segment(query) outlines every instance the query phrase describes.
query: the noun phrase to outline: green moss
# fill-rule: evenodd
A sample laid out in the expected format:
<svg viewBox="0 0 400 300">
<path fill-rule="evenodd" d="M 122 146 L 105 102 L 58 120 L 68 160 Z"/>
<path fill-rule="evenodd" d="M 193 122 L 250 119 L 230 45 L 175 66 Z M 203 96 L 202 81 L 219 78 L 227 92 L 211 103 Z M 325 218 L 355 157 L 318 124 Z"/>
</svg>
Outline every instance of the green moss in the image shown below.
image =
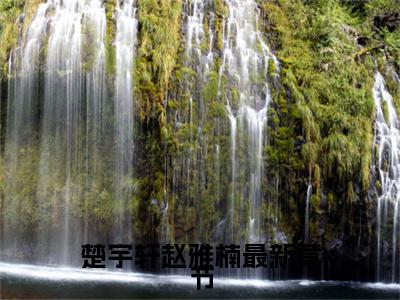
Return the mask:
<svg viewBox="0 0 400 300">
<path fill-rule="evenodd" d="M 275 62 L 272 60 L 271 59 L 268 63 L 268 73 L 270 78 L 274 78 L 276 75 L 276 69 Z"/>
<path fill-rule="evenodd" d="M 1 65 L 0 78 L 7 78 L 8 70 L 8 64 L 9 54 L 12 48 L 16 47 L 18 36 L 18 30 L 17 19 L 21 14 L 23 10 L 24 1 L 3 0 L 0 4 L 0 46 L 0 61 Z"/>
<path fill-rule="evenodd" d="M 159 2 L 152 0 L 138 0 L 139 14 L 138 13 L 140 28 L 136 76 L 138 85 L 137 92 L 138 96 L 142 99 L 141 104 L 141 117 L 150 116 L 157 105 L 163 102 L 168 88 L 172 73 L 175 67 L 177 54 L 180 42 L 180 25 L 181 1 L 170 1 L 164 0 Z"/>
<path fill-rule="evenodd" d="M 389 62 L 396 68 L 400 50 L 399 31 L 375 30 L 372 25 L 375 15 L 398 9 L 385 0 L 373 0 L 358 4 L 335 0 L 303 1 L 289 0 L 259 1 L 259 5 L 262 13 L 260 28 L 266 29 L 265 36 L 280 62 L 280 68 L 271 60 L 266 71 L 271 80 L 272 98 L 269 109 L 263 158 L 265 162 L 263 178 L 263 217 L 267 234 L 273 235 L 276 218 L 280 229 L 294 236 L 304 219 L 302 213 L 306 186 L 311 183 L 314 189 L 311 201 L 310 234 L 315 237 L 319 227 L 326 226 L 328 238 L 335 236 L 337 224 L 346 216 L 353 214 L 354 203 L 364 201 L 371 181 L 371 176 L 373 132 L 374 107 L 371 94 L 375 61 L 385 77 L 397 108 L 400 109 L 400 87 L 384 72 Z M 204 14 L 205 37 L 199 48 L 203 54 L 209 51 L 209 29 L 215 30 L 213 47 L 214 59 L 210 73 L 200 75 L 184 48 L 182 17 L 182 1 L 162 0 L 138 0 L 139 31 L 135 75 L 135 107 L 137 111 L 135 133 L 135 178 L 127 178 L 123 185 L 135 191 L 128 209 L 135 217 L 133 222 L 140 238 L 156 239 L 160 234 L 161 206 L 166 201 L 169 205 L 167 227 L 172 230 L 168 238 L 179 241 L 210 240 L 217 223 L 225 219 L 232 191 L 231 130 L 225 106 L 228 99 L 235 109 L 240 101 L 235 82 L 219 76 L 223 44 L 223 23 L 228 13 L 224 0 L 211 1 L 206 10 L 214 13 L 214 20 L 210 23 L 210 12 Z M 0 49 L 1 77 L 5 79 L 10 50 L 16 46 L 19 28 L 25 31 L 40 0 L 22 1 L 3 0 L 0 4 Z M 106 185 L 94 182 L 86 189 L 84 204 L 73 198 L 73 214 L 78 216 L 89 203 L 95 208 L 89 222 L 101 222 L 101 230 L 106 231 L 114 216 L 124 209 L 113 197 L 113 192 L 102 187 Z M 23 168 L 18 172 L 20 194 L 11 196 L 26 198 L 26 206 L 21 208 L 21 218 L 16 220 L 27 226 L 48 215 L 38 216 L 35 201 L 36 194 L 34 176 L 27 171 L 38 158 L 37 149 L 25 149 L 27 155 L 22 155 Z M 250 204 L 245 197 L 247 180 L 250 175 L 246 168 L 238 168 L 237 172 L 233 223 L 239 239 L 246 240 Z M 116 0 L 104 0 L 107 20 L 106 45 L 106 63 L 109 91 L 113 91 L 115 72 Z M 96 55 L 92 46 L 90 24 L 84 24 L 83 67 L 86 72 L 92 68 Z M 246 154 L 247 133 L 242 131 L 239 117 L 236 156 L 242 166 L 251 163 Z M 56 175 L 49 183 L 55 196 L 38 203 L 50 211 L 52 205 L 56 205 L 61 188 Z M 265 74 L 250 73 L 251 84 L 264 84 Z M 0 168 L 0 194 L 4 192 L 4 171 Z M 360 35 L 367 38 L 362 47 L 355 42 Z M 27 13 L 23 25 L 16 21 L 22 12 Z M 14 217 L 9 209 L 5 215 L 10 223 Z M 107 173 L 102 180 L 107 183 L 111 176 Z M 374 184 L 379 192 L 382 184 L 378 181 Z M 327 195 L 327 211 L 323 199 Z M 46 54 L 46 42 L 41 54 Z M 388 109 L 384 104 L 385 119 Z M 328 224 L 318 223 L 326 219 Z"/>
<path fill-rule="evenodd" d="M 106 69 L 107 73 L 108 83 L 109 90 L 112 90 L 114 82 L 114 78 L 116 70 L 116 51 L 114 42 L 116 37 L 116 21 L 115 17 L 116 3 L 114 0 L 105 0 L 104 5 L 105 8 L 107 25 L 105 43 L 106 41 L 106 55 L 105 53 L 106 59 Z M 90 67 L 93 62 L 92 60 L 89 60 L 86 67 Z"/>
<path fill-rule="evenodd" d="M 320 4 L 316 5 L 317 10 L 311 5 L 306 5 L 299 2 L 286 0 L 275 3 L 262 3 L 261 6 L 270 23 L 270 29 L 277 33 L 272 37 L 278 49 L 277 54 L 282 61 L 282 84 L 289 92 L 291 101 L 296 102 L 296 109 L 292 109 L 290 118 L 291 122 L 299 118 L 302 120 L 306 141 L 315 142 L 315 147 L 308 147 L 303 153 L 305 158 L 309 160 L 311 164 L 317 163 L 323 166 L 323 178 L 338 177 L 340 182 L 346 182 L 347 178 L 355 176 L 367 165 L 368 161 L 363 159 L 366 154 L 365 144 L 370 145 L 370 135 L 365 135 L 365 131 L 371 132 L 372 117 L 374 109 L 371 95 L 372 85 L 372 73 L 361 63 L 346 58 L 356 51 L 357 46 L 351 36 L 352 30 L 356 31 L 358 20 L 354 19 L 348 12 L 335 1 L 326 4 L 325 10 L 320 10 Z M 278 103 L 280 110 L 280 118 L 285 117 L 288 111 L 286 102 L 281 95 Z M 368 176 L 363 177 L 363 186 L 367 186 Z"/>
<path fill-rule="evenodd" d="M 265 19 L 266 31 L 273 49 L 280 62 L 280 79 L 279 92 L 273 92 L 273 101 L 269 110 L 269 124 L 267 133 L 269 145 L 264 148 L 267 165 L 267 178 L 280 177 L 282 190 L 278 196 L 282 205 L 292 207 L 293 211 L 287 213 L 282 222 L 289 228 L 294 215 L 302 213 L 288 203 L 290 197 L 296 197 L 310 177 L 313 184 L 313 207 L 317 213 L 326 214 L 324 209 L 319 210 L 322 196 L 327 193 L 329 220 L 332 224 L 318 224 L 317 218 L 310 223 L 310 227 L 322 226 L 327 229 L 326 236 L 335 236 L 336 228 L 332 226 L 346 211 L 346 216 L 351 217 L 354 202 L 361 203 L 366 199 L 371 179 L 374 109 L 372 93 L 375 58 L 377 61 L 379 70 L 387 70 L 388 63 L 397 66 L 395 62 L 399 52 L 397 48 L 397 38 L 385 31 L 374 35 L 373 17 L 389 8 L 361 8 L 362 14 L 355 13 L 353 2 L 333 1 L 309 1 L 280 0 L 276 1 L 258 1 L 262 14 Z M 394 102 L 399 101 L 398 84 L 393 84 L 387 79 L 390 92 L 394 95 Z M 366 36 L 366 43 L 361 50 L 356 41 L 358 36 Z M 270 189 L 266 189 L 269 196 L 274 197 Z"/>
<path fill-rule="evenodd" d="M 138 139 L 139 147 L 143 147 L 144 150 L 138 165 L 138 174 L 141 179 L 140 192 L 141 201 L 139 205 L 140 217 L 143 221 L 144 227 L 143 231 L 149 234 L 160 232 L 159 224 L 153 224 L 148 216 L 153 216 L 157 220 L 161 219 L 159 213 L 150 206 L 152 199 L 156 199 L 159 203 L 170 200 L 165 199 L 164 161 L 163 156 L 165 147 L 176 149 L 176 142 L 167 123 L 165 102 L 171 79 L 175 78 L 178 74 L 174 72 L 177 68 L 177 58 L 180 42 L 180 33 L 182 1 L 160 0 L 141 0 L 137 1 L 139 25 L 138 44 L 135 77 L 135 93 L 142 133 Z M 170 102 L 173 107 L 174 102 Z"/>
<path fill-rule="evenodd" d="M 93 33 L 91 25 L 92 24 L 86 23 L 84 25 L 83 23 L 82 36 L 82 61 L 83 69 L 85 72 L 89 72 L 92 68 L 94 64 L 96 57 L 95 58 L 96 53 L 96 49 L 93 47 L 94 39 Z"/>
<path fill-rule="evenodd" d="M 222 26 L 224 18 L 227 14 L 227 9 L 223 1 L 221 0 L 215 0 L 217 1 L 213 1 L 214 8 L 216 15 L 216 22 L 215 26 L 216 36 L 216 41 L 217 49 L 223 49 L 223 35 Z"/>
<path fill-rule="evenodd" d="M 29 25 L 40 3 L 44 2 L 44 0 L 32 0 L 28 1 L 24 0 L 4 0 L 0 2 L 0 68 L 0 79 L 5 79 L 8 75 L 8 62 L 11 49 L 16 47 L 18 41 L 19 29 L 21 29 L 22 37 L 25 36 Z M 18 19 L 21 15 L 24 15 L 23 21 Z"/>
<path fill-rule="evenodd" d="M 211 72 L 208 76 L 208 80 L 203 89 L 203 97 L 205 102 L 208 103 L 212 103 L 216 102 L 218 94 L 219 85 L 218 84 L 218 76 L 217 72 Z M 235 95 L 236 92 L 237 94 L 237 91 L 232 91 L 232 94 Z M 234 95 L 233 98 L 237 98 L 237 96 L 235 97 Z"/>
</svg>

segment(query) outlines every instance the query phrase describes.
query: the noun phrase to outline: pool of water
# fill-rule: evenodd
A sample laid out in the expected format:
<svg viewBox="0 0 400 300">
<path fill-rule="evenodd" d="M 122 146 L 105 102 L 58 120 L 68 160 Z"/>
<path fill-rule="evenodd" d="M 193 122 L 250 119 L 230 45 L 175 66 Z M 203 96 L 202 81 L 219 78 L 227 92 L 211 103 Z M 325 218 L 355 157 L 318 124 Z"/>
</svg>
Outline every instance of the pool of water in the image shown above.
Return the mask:
<svg viewBox="0 0 400 300">
<path fill-rule="evenodd" d="M 346 282 L 332 281 L 312 281 L 300 280 L 280 281 L 214 278 L 214 289 L 207 289 L 203 287 L 199 292 L 196 288 L 196 279 L 189 276 L 161 275 L 153 275 L 137 273 L 85 270 L 73 268 L 51 267 L 18 264 L 0 263 L 0 278 L 1 298 L 248 298 L 280 299 L 289 298 L 339 298 L 400 299 L 400 284 Z"/>
</svg>

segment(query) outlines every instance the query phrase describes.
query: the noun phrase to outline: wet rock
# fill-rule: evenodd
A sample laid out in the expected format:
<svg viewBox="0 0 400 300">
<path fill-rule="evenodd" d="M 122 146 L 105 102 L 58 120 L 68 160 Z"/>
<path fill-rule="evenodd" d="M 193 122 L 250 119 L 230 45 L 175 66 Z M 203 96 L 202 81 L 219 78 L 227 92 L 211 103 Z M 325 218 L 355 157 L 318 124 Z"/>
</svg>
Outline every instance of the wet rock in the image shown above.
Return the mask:
<svg viewBox="0 0 400 300">
<path fill-rule="evenodd" d="M 378 29 L 381 29 L 386 28 L 391 32 L 395 31 L 396 29 L 400 27 L 400 13 L 396 12 L 388 12 L 378 16 L 375 16 L 374 21 L 374 27 Z"/>
<path fill-rule="evenodd" d="M 295 152 L 296 151 L 300 152 L 302 149 L 302 147 L 305 143 L 304 138 L 302 136 L 298 136 L 294 143 L 295 148 Z"/>
<path fill-rule="evenodd" d="M 17 20 L 18 25 L 19 24 L 23 24 L 24 20 L 25 22 L 26 15 L 25 14 L 21 14 Z"/>
<path fill-rule="evenodd" d="M 389 244 L 385 239 L 383 242 L 382 240 L 382 251 L 381 255 L 383 255 L 383 257 L 387 257 L 387 256 L 391 255 L 391 248 Z"/>
<path fill-rule="evenodd" d="M 358 36 L 356 40 L 358 45 L 366 47 L 365 46 L 367 45 L 370 38 L 366 36 Z"/>
<path fill-rule="evenodd" d="M 340 250 L 343 246 L 343 241 L 339 239 L 335 239 L 333 240 L 328 242 L 327 245 L 328 250 Z"/>
<path fill-rule="evenodd" d="M 214 241 L 222 241 L 223 239 L 225 223 L 225 219 L 223 219 L 217 224 L 213 231 L 213 232 L 212 236 Z"/>
<path fill-rule="evenodd" d="M 279 244 L 286 244 L 288 243 L 288 239 L 284 232 L 280 231 L 278 231 L 275 233 L 274 240 L 275 242 Z"/>
<path fill-rule="evenodd" d="M 267 234 L 263 234 L 260 238 L 260 239 L 259 243 L 264 244 L 266 244 L 268 239 L 268 238 Z"/>
<path fill-rule="evenodd" d="M 368 258 L 368 257 L 370 254 L 369 245 L 365 245 L 363 246 L 359 246 L 361 247 L 357 249 L 356 254 L 356 260 L 360 260 Z"/>
<path fill-rule="evenodd" d="M 166 211 L 164 210 L 168 209 L 168 203 L 166 201 L 162 201 L 160 209 L 162 211 Z"/>
</svg>

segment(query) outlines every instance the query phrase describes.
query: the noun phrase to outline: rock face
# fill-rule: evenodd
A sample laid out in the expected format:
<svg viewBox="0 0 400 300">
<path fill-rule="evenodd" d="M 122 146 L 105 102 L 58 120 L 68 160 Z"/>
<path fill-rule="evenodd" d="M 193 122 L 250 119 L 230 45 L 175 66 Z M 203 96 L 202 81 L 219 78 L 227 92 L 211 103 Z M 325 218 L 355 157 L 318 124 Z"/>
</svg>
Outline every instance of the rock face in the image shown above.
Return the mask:
<svg viewBox="0 0 400 300">
<path fill-rule="evenodd" d="M 391 69 L 400 59 L 400 48 L 394 38 L 386 39 L 386 32 L 400 29 L 400 15 L 393 10 L 381 11 L 387 0 L 375 0 L 376 8 L 365 7 L 370 0 L 344 1 L 179 0 L 173 1 L 94 0 L 80 1 L 4 1 L 0 2 L 50 3 L 46 14 L 41 10 L 40 18 L 21 14 L 32 10 L 21 7 L 7 10 L 0 4 L 0 215 L 1 241 L 7 232 L 14 245 L 4 242 L 11 250 L 0 253 L 10 258 L 14 255 L 34 262 L 53 263 L 57 258 L 47 257 L 71 240 L 75 242 L 64 254 L 65 260 L 90 237 L 97 242 L 108 241 L 112 237 L 133 240 L 137 243 L 191 242 L 224 243 L 229 239 L 245 243 L 320 243 L 326 251 L 325 275 L 332 279 L 375 280 L 378 256 L 384 261 L 378 264 L 390 281 L 400 278 L 398 254 L 400 247 L 393 208 L 377 207 L 378 198 L 385 190 L 385 181 L 379 179 L 380 169 L 386 171 L 391 162 L 375 163 L 378 152 L 374 143 L 376 115 L 372 92 L 374 85 L 374 73 L 378 67 L 388 84 L 381 84 L 378 95 L 391 93 L 394 99 L 400 99 L 400 79 L 392 79 Z M 66 45 L 62 38 L 54 40 L 62 46 L 52 45 L 53 28 L 65 19 L 67 29 L 81 28 L 74 41 Z M 78 18 L 72 20 L 55 11 L 58 6 L 75 2 L 92 4 L 94 9 L 70 8 Z M 129 31 L 125 32 L 125 22 L 137 22 L 137 52 Z M 386 129 L 388 116 L 398 114 L 394 107 L 388 115 L 388 105 L 382 103 L 382 128 Z M 65 61 L 65 67 L 53 68 L 51 62 Z M 76 70 L 71 72 L 67 58 L 73 59 Z M 23 34 L 24 28 L 37 29 L 40 22 L 42 29 Z M 22 143 L 21 134 L 28 136 L 31 143 Z M 17 30 L 11 35 L 4 25 Z M 86 14 L 90 23 L 80 21 Z M 58 55 L 58 49 L 71 52 Z M 45 71 L 51 67 L 55 76 Z"/>
<path fill-rule="evenodd" d="M 390 32 L 392 32 L 396 30 L 396 29 L 400 27 L 400 13 L 396 12 L 389 12 L 375 17 L 374 20 L 374 26 L 378 29 L 382 29 L 386 27 Z"/>
</svg>

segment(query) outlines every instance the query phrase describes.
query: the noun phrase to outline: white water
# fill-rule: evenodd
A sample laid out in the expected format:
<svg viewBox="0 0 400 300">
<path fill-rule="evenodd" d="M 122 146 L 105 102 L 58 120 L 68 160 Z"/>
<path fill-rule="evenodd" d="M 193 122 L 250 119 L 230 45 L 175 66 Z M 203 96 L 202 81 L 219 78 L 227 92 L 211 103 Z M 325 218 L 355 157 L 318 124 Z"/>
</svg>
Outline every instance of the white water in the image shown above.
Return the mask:
<svg viewBox="0 0 400 300">
<path fill-rule="evenodd" d="M 399 211 L 399 201 L 396 201 L 394 209 L 393 226 L 393 230 L 392 228 L 393 233 L 392 238 L 392 270 L 391 268 L 392 276 L 392 282 L 396 282 L 396 261 L 398 261 L 399 257 L 397 257 L 397 247 L 399 231 L 398 227 Z"/>
<path fill-rule="evenodd" d="M 119 219 L 118 225 L 118 229 L 116 233 L 116 238 L 120 240 L 122 238 L 128 242 L 132 241 L 131 215 L 125 211 L 128 206 L 131 199 L 132 193 L 133 157 L 134 149 L 133 117 L 134 115 L 133 84 L 134 60 L 135 49 L 137 38 L 137 29 L 138 23 L 136 19 L 136 9 L 134 6 L 134 0 L 125 0 L 121 7 L 118 6 L 117 15 L 116 58 L 116 75 L 115 108 L 115 120 L 117 120 L 115 128 L 116 142 L 115 160 L 114 164 L 115 168 L 115 175 L 116 201 L 120 201 L 117 214 Z"/>
<path fill-rule="evenodd" d="M 10 62 L 9 101 L 6 138 L 7 175 L 6 186 L 5 212 L 7 228 L 3 240 L 11 257 L 33 255 L 30 260 L 59 264 L 69 264 L 79 259 L 71 250 L 77 251 L 83 243 L 96 238 L 96 225 L 103 222 L 99 218 L 99 209 L 114 213 L 115 218 L 109 217 L 115 228 L 113 235 L 128 242 L 132 241 L 130 202 L 132 193 L 133 153 L 133 117 L 134 111 L 133 78 L 137 25 L 133 0 L 118 1 L 116 17 L 116 34 L 115 49 L 116 55 L 115 80 L 111 82 L 106 73 L 106 12 L 101 0 L 79 1 L 50 0 L 41 4 L 18 48 L 14 50 Z M 38 219 L 28 221 L 37 223 L 37 228 L 24 228 L 24 222 L 31 209 Z M 112 207 L 102 208 L 102 198 L 112 203 Z M 122 226 L 127 225 L 122 235 Z M 16 248 L 23 252 L 14 253 Z"/>
<path fill-rule="evenodd" d="M 100 282 L 115 282 L 140 283 L 149 285 L 149 289 L 159 285 L 175 284 L 192 287 L 195 292 L 196 284 L 196 279 L 188 275 L 157 275 L 141 273 L 123 272 L 116 272 L 104 270 L 83 269 L 62 267 L 40 266 L 21 264 L 12 264 L 0 262 L 0 273 L 27 278 L 39 278 L 44 280 L 57 281 L 59 280 L 64 281 L 91 282 L 97 281 Z M 278 287 L 283 285 L 287 285 L 289 281 L 284 282 L 261 280 L 246 280 L 218 278 L 214 280 L 215 285 L 219 286 L 223 285 L 232 286 L 259 288 Z"/>
<path fill-rule="evenodd" d="M 377 281 L 385 280 L 385 276 L 382 273 L 382 264 L 386 257 L 382 255 L 382 243 L 391 238 L 392 247 L 392 251 L 391 255 L 392 259 L 391 278 L 394 282 L 396 274 L 396 253 L 398 246 L 398 209 L 400 198 L 400 163 L 399 159 L 400 151 L 400 134 L 398 116 L 393 102 L 393 98 L 387 90 L 385 80 L 378 71 L 375 75 L 375 82 L 373 92 L 376 108 L 375 139 L 374 143 L 377 147 L 378 154 L 377 157 L 377 166 L 382 191 L 378 194 L 377 205 L 377 222 L 376 226 L 377 240 L 377 260 L 376 264 L 377 274 Z M 393 210 L 392 235 L 387 227 L 388 223 L 388 212 L 390 208 Z M 385 107 L 387 114 L 384 113 Z"/>
<path fill-rule="evenodd" d="M 212 237 L 221 242 L 249 241 L 254 242 L 262 242 L 263 206 L 263 191 L 264 183 L 262 179 L 264 175 L 263 152 L 266 137 L 264 132 L 267 120 L 267 109 L 271 98 L 268 85 L 268 65 L 271 58 L 278 67 L 277 61 L 262 38 L 262 34 L 258 26 L 258 9 L 255 1 L 224 1 L 223 5 L 229 9 L 223 19 L 218 15 L 214 15 L 215 3 L 207 0 L 184 1 L 184 30 L 186 41 L 184 56 L 184 66 L 193 73 L 185 74 L 180 87 L 180 97 L 187 106 L 174 115 L 176 127 L 185 129 L 189 132 L 186 143 L 187 147 L 175 160 L 172 179 L 175 197 L 183 207 L 195 207 L 199 220 L 193 237 L 185 233 L 185 239 L 198 240 L 202 238 L 211 239 L 206 232 L 216 231 L 219 235 Z M 206 105 L 210 100 L 203 95 L 214 94 L 214 80 L 217 85 L 217 99 L 211 100 L 226 106 L 226 113 L 230 126 L 225 125 L 225 116 L 211 119 L 208 113 L 212 108 Z M 204 200 L 211 198 L 215 201 L 214 207 L 206 207 L 212 209 L 218 209 L 222 206 L 228 211 L 218 214 L 219 220 L 213 220 L 214 224 L 205 224 L 201 222 L 203 213 L 207 213 L 202 207 Z M 214 57 L 220 55 L 215 28 L 218 20 L 222 21 L 223 32 L 222 41 L 222 65 L 215 64 Z M 225 167 L 225 154 L 228 150 L 230 155 L 230 167 Z M 225 226 L 222 236 L 217 225 L 222 221 Z M 163 215 L 162 229 L 169 226 L 164 222 L 169 219 Z M 230 145 L 225 143 L 225 135 L 231 135 Z"/>
<path fill-rule="evenodd" d="M 307 188 L 306 203 L 305 223 L 305 229 L 304 238 L 305 242 L 307 242 L 309 237 L 309 223 L 310 205 L 310 200 L 312 193 L 312 186 L 310 183 Z"/>
<path fill-rule="evenodd" d="M 198 125 L 194 135 L 191 130 L 190 139 L 190 143 L 195 142 L 200 146 L 191 148 L 187 160 L 187 174 L 188 182 L 192 181 L 204 187 L 204 182 L 205 174 L 204 165 L 207 158 L 207 153 L 205 140 L 207 140 L 207 136 L 203 134 L 203 124 L 207 109 L 206 104 L 207 99 L 203 99 L 203 96 L 192 91 L 195 86 L 202 87 L 207 83 L 209 73 L 214 59 L 213 50 L 213 39 L 214 34 L 212 30 L 213 22 L 213 13 L 208 10 L 208 6 L 213 2 L 209 0 L 196 0 L 192 1 L 185 1 L 185 13 L 187 17 L 186 32 L 186 54 L 185 65 L 196 72 L 195 78 L 191 79 L 187 78 L 186 93 L 190 93 L 189 104 L 189 127 Z M 186 203 L 195 207 L 197 211 L 201 211 L 200 204 L 204 197 L 201 192 L 203 188 L 199 188 L 194 195 L 189 195 L 195 200 L 191 203 L 186 200 Z M 202 223 L 200 222 L 193 238 L 197 240 L 203 235 L 204 228 Z M 206 50 L 202 50 L 202 44 L 206 38 L 206 34 L 208 34 L 209 41 Z M 207 14 L 209 31 L 207 33 L 205 26 Z M 196 166 L 198 157 L 200 157 L 200 163 Z M 196 124 L 194 114 L 198 115 L 197 116 Z M 198 168 L 197 172 L 193 171 Z"/>
<path fill-rule="evenodd" d="M 67 1 L 63 3 L 58 1 L 49 1 L 55 10 L 49 21 L 51 25 L 48 41 L 44 87 L 44 105 L 40 157 L 38 192 L 37 197 L 42 210 L 51 210 L 51 215 L 57 215 L 64 220 L 60 228 L 48 229 L 48 225 L 56 227 L 57 225 L 45 222 L 41 229 L 45 236 L 40 237 L 50 240 L 54 251 L 60 253 L 60 247 L 63 254 L 62 263 L 67 264 L 70 260 L 69 250 L 71 245 L 77 245 L 74 241 L 77 237 L 71 235 L 71 208 L 72 202 L 81 198 L 83 191 L 82 179 L 89 180 L 81 176 L 96 176 L 97 165 L 90 162 L 97 162 L 102 131 L 100 125 L 103 118 L 101 114 L 105 100 L 105 79 L 104 74 L 106 18 L 104 9 L 99 1 L 94 0 L 87 3 L 80 1 Z M 93 62 L 86 74 L 83 69 L 82 58 L 85 54 L 93 56 Z M 93 157 L 93 161 L 85 162 L 84 153 Z M 90 45 L 84 45 L 86 41 L 81 38 L 86 34 Z M 94 53 L 85 53 L 90 51 L 87 47 L 93 47 Z M 83 113 L 87 113 L 87 120 L 83 118 Z M 85 93 L 87 96 L 85 106 Z"/>
<path fill-rule="evenodd" d="M 9 171 L 5 175 L 5 184 L 4 202 L 9 204 L 4 206 L 4 216 L 13 215 L 15 211 L 23 211 L 18 202 L 14 200 L 18 192 L 24 188 L 24 182 L 19 171 L 24 164 L 22 158 L 24 149 L 32 147 L 35 143 L 34 126 L 38 126 L 38 121 L 35 117 L 34 112 L 37 112 L 37 91 L 36 86 L 39 75 L 37 68 L 40 52 L 40 46 L 43 40 L 43 33 L 47 25 L 47 18 L 45 16 L 48 4 L 43 4 L 39 9 L 33 22 L 34 26 L 27 31 L 26 38 L 28 42 L 24 43 L 20 39 L 18 47 L 11 52 L 9 62 L 9 70 L 8 99 L 12 99 L 12 101 L 7 101 L 7 112 L 5 146 L 5 170 Z M 2 240 L 6 242 L 12 248 L 16 248 L 20 246 L 17 235 L 11 233 L 9 222 L 3 222 L 4 226 Z"/>
<path fill-rule="evenodd" d="M 224 24 L 223 41 L 223 57 L 220 72 L 220 83 L 227 77 L 226 104 L 231 126 L 231 152 L 232 162 L 231 171 L 232 177 L 230 203 L 229 208 L 230 214 L 227 231 L 228 242 L 234 242 L 240 240 L 237 227 L 241 222 L 247 229 L 247 238 L 249 242 L 261 242 L 261 235 L 263 219 L 262 209 L 263 169 L 263 149 L 265 137 L 264 131 L 267 120 L 267 111 L 271 98 L 267 81 L 267 72 L 270 59 L 274 59 L 263 39 L 258 27 L 258 11 L 256 2 L 251 0 L 240 1 L 236 0 L 226 0 L 229 13 Z M 247 203 L 250 207 L 248 216 L 239 215 L 239 210 Z"/>
<path fill-rule="evenodd" d="M 209 5 L 210 0 L 194 0 L 194 1 L 185 1 L 185 14 L 187 15 L 186 34 L 186 50 L 187 60 L 186 62 L 188 65 L 194 62 L 196 64 L 197 72 L 199 72 L 203 78 L 207 75 L 210 70 L 211 63 L 213 62 L 213 56 L 212 47 L 214 39 L 214 35 L 211 24 L 214 18 L 210 18 L 209 23 L 209 32 L 208 30 L 209 39 L 208 52 L 204 54 L 202 53 L 201 46 L 206 33 L 204 24 L 205 20 L 206 6 Z"/>
<path fill-rule="evenodd" d="M 132 288 L 130 295 L 143 286 L 149 289 L 149 292 L 159 293 L 164 292 L 169 295 L 173 295 L 181 290 L 187 291 L 188 296 L 199 293 L 196 289 L 196 279 L 192 278 L 188 275 L 157 275 L 127 272 L 117 272 L 98 270 L 87 270 L 72 268 L 65 268 L 3 263 L 0 262 L 0 278 L 11 278 L 19 280 L 36 282 L 51 282 L 62 283 L 66 285 L 77 284 L 75 292 L 83 291 L 82 295 L 89 294 L 84 292 L 88 290 L 92 292 L 96 289 L 96 284 L 105 288 L 104 284 L 114 283 L 119 284 L 114 287 L 112 295 L 121 292 L 122 284 L 126 284 Z M 251 297 L 257 296 L 257 291 L 266 291 L 271 293 L 264 296 L 268 297 L 277 296 L 279 291 L 284 299 L 288 295 L 294 296 L 305 291 L 315 291 L 319 289 L 328 288 L 337 288 L 338 292 L 344 287 L 348 287 L 355 292 L 365 290 L 373 292 L 381 290 L 395 292 L 400 291 L 400 284 L 368 283 L 323 281 L 295 280 L 279 281 L 218 278 L 214 278 L 214 290 L 224 289 L 224 295 L 229 295 L 231 292 L 232 297 L 239 296 L 239 291 L 243 292 L 242 297 Z M 321 297 L 321 293 L 315 293 L 316 298 Z M 66 289 L 65 292 L 61 289 L 60 293 L 71 291 Z M 285 293 L 290 292 L 292 289 L 293 293 L 285 295 Z M 83 289 L 82 286 L 83 283 L 87 284 Z M 172 285 L 172 289 L 165 290 Z"/>
<path fill-rule="evenodd" d="M 208 152 L 207 146 L 208 134 L 204 132 L 204 121 L 208 111 L 207 103 L 208 99 L 204 99 L 202 91 L 204 87 L 208 82 L 209 76 L 214 60 L 214 14 L 211 8 L 213 1 L 205 0 L 184 0 L 183 5 L 182 31 L 185 39 L 185 48 L 182 59 L 184 68 L 189 72 L 183 74 L 180 83 L 178 101 L 182 106 L 180 110 L 172 116 L 178 131 L 182 126 L 190 132 L 185 138 L 185 150 L 174 158 L 171 174 L 172 180 L 172 193 L 174 197 L 184 209 L 192 207 L 196 209 L 196 215 L 187 215 L 185 222 L 190 223 L 192 218 L 201 217 L 202 212 L 201 203 L 204 199 L 204 194 L 207 174 L 205 165 L 207 160 Z M 165 209 L 168 205 L 164 202 L 161 206 L 162 214 L 161 235 L 160 240 L 165 241 L 171 239 L 170 233 L 174 234 L 174 230 L 170 230 L 171 225 L 168 221 L 174 219 L 167 214 L 176 210 Z M 187 241 L 200 239 L 208 231 L 203 228 L 203 223 L 199 220 L 192 237 L 186 232 L 183 238 Z M 171 198 L 166 191 L 166 202 Z M 168 170 L 165 177 L 169 177 Z"/>
</svg>

